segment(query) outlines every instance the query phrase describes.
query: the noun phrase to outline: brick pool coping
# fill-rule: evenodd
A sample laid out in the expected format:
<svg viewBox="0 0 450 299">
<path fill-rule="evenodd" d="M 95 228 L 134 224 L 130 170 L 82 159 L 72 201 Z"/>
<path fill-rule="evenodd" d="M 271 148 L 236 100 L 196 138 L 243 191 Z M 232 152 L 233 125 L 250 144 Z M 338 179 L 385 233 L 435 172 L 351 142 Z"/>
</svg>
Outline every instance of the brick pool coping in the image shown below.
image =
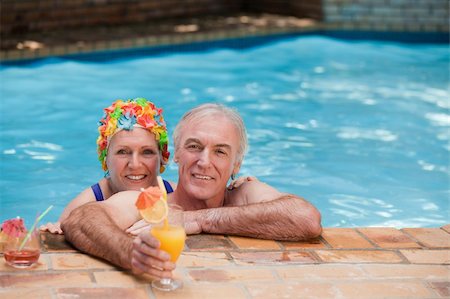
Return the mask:
<svg viewBox="0 0 450 299">
<path fill-rule="evenodd" d="M 135 276 L 108 263 L 79 252 L 66 243 L 63 236 L 43 233 L 41 247 L 42 252 L 38 265 L 29 270 L 17 270 L 0 261 L 0 298 L 212 298 L 216 299 L 225 298 L 247 299 L 262 298 L 450 298 L 450 224 L 439 228 L 325 228 L 320 238 L 306 242 L 285 242 L 219 235 L 194 235 L 188 237 L 185 249 L 178 262 L 175 276 L 184 281 L 184 288 L 169 294 L 156 291 L 149 286 L 150 276 Z"/>
<path fill-rule="evenodd" d="M 207 17 L 201 18 L 167 20 L 145 24 L 116 26 L 112 27 L 104 27 L 83 28 L 60 32 L 30 34 L 20 38 L 16 37 L 9 40 L 8 44 L 17 44 L 17 47 L 0 48 L 0 60 L 9 62 L 42 58 L 53 56 L 62 56 L 84 54 L 88 54 L 105 51 L 126 50 L 149 47 L 162 46 L 174 46 L 199 42 L 204 42 L 236 38 L 288 33 L 297 33 L 322 29 L 324 25 L 310 19 L 304 19 L 288 16 L 264 14 L 252 15 L 241 15 Z"/>
<path fill-rule="evenodd" d="M 432 30 L 421 29 L 414 26 L 390 27 L 383 24 L 346 24 L 321 22 L 312 19 L 270 14 L 239 14 L 228 16 L 220 16 L 186 19 L 164 20 L 164 22 L 110 27 L 93 27 L 43 33 L 31 33 L 27 36 L 13 37 L 2 43 L 9 45 L 0 48 L 0 62 L 17 62 L 55 56 L 64 56 L 90 54 L 106 51 L 129 50 L 160 46 L 175 46 L 200 42 L 218 41 L 239 38 L 254 37 L 281 34 L 297 34 L 311 32 L 344 30 L 358 32 L 437 33 Z"/>
</svg>

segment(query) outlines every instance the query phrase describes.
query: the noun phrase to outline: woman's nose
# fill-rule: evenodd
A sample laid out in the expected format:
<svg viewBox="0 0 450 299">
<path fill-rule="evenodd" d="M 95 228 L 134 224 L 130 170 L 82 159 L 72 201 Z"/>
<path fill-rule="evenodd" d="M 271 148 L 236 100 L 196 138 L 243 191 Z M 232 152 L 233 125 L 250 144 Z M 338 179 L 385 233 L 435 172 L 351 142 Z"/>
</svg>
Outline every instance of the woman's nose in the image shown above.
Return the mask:
<svg viewBox="0 0 450 299">
<path fill-rule="evenodd" d="M 137 153 L 134 153 L 130 155 L 130 159 L 128 165 L 130 166 L 128 167 L 134 168 L 139 166 L 140 165 L 140 161 L 139 156 Z"/>
</svg>

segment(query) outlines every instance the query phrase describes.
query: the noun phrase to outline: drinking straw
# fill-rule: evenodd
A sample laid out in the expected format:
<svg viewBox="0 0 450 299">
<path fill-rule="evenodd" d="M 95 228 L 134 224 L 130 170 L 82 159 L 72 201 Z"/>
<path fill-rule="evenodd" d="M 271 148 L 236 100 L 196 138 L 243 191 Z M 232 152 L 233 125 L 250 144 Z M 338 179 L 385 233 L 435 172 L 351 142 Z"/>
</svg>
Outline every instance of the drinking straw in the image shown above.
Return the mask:
<svg viewBox="0 0 450 299">
<path fill-rule="evenodd" d="M 167 192 L 165 186 L 161 177 L 162 176 L 157 176 L 157 178 L 158 184 L 160 189 L 163 194 L 163 198 L 167 203 Z M 169 228 L 168 220 L 166 216 L 164 219 L 164 228 L 167 229 Z"/>
<path fill-rule="evenodd" d="M 162 176 L 157 176 L 158 185 L 160 189 L 163 194 L 163 199 L 167 201 L 167 192 L 165 186 L 161 177 Z"/>
<path fill-rule="evenodd" d="M 25 244 L 31 236 L 31 235 L 39 221 L 50 211 L 53 206 L 54 205 L 50 205 L 41 215 L 37 217 L 33 225 L 22 242 L 19 247 L 19 251 L 21 251 L 23 248 Z"/>
</svg>

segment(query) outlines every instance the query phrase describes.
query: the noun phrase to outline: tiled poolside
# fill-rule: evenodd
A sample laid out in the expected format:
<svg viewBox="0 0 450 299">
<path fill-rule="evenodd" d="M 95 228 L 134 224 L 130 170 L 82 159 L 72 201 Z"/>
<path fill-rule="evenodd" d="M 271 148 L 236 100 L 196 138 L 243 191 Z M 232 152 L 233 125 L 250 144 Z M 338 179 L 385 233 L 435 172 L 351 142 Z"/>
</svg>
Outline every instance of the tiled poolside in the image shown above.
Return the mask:
<svg viewBox="0 0 450 299">
<path fill-rule="evenodd" d="M 110 264 L 74 250 L 64 240 L 63 236 L 44 233 L 42 237 L 42 253 L 38 265 L 31 270 L 17 270 L 6 265 L 2 259 L 0 263 L 0 298 L 6 298 L 172 298 L 246 298 L 388 298 L 450 298 L 450 224 L 440 228 L 325 228 L 320 239 L 304 242 L 284 242 L 218 235 L 195 235 L 188 238 L 185 249 L 177 264 L 175 275 L 184 281 L 184 288 L 171 293 L 164 293 L 153 290 L 149 284 L 151 277 L 137 277 Z"/>
</svg>

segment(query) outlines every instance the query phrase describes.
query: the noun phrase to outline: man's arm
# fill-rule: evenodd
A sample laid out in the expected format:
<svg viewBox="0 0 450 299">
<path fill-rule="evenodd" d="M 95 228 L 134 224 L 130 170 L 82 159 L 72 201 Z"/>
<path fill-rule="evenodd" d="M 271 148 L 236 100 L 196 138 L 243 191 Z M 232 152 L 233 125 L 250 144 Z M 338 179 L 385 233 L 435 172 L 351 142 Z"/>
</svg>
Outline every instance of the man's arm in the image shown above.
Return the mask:
<svg viewBox="0 0 450 299">
<path fill-rule="evenodd" d="M 204 232 L 209 233 L 238 235 L 264 239 L 299 241 L 313 238 L 319 236 L 322 230 L 321 223 L 321 216 L 318 210 L 311 204 L 305 200 L 297 196 L 289 194 L 284 194 L 265 184 L 260 182 L 246 182 L 231 195 L 229 206 L 217 208 L 185 212 L 188 233 L 199 233 Z"/>
<path fill-rule="evenodd" d="M 64 231 L 66 240 L 70 242 L 77 248 L 82 251 L 109 261 L 114 264 L 126 269 L 130 269 L 137 274 L 145 272 L 156 277 L 171 277 L 171 271 L 176 267 L 170 260 L 168 253 L 159 250 L 159 242 L 147 232 L 144 232 L 134 239 L 124 232 L 126 228 L 140 218 L 134 203 L 138 195 L 138 191 L 126 191 L 115 194 L 106 201 L 89 203 L 75 209 L 62 223 L 62 228 Z"/>
<path fill-rule="evenodd" d="M 133 240 L 118 226 L 111 216 L 115 214 L 119 217 L 122 213 L 117 213 L 108 205 L 95 202 L 86 204 L 73 210 L 69 216 L 63 221 L 61 226 L 65 235 L 65 239 L 71 243 L 79 250 L 112 262 L 114 264 L 126 269 L 131 269 L 131 258 L 132 244 Z"/>
</svg>

